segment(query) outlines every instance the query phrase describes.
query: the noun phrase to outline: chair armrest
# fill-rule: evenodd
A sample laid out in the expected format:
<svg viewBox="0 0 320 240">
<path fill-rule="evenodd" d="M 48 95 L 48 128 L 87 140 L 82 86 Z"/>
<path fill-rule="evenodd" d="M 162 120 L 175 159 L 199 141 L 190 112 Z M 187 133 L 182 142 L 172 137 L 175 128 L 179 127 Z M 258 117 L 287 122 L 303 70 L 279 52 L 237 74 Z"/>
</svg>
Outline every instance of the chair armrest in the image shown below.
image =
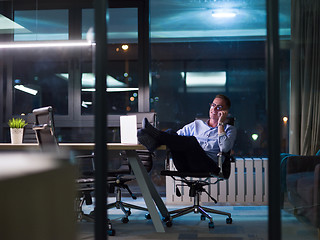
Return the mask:
<svg viewBox="0 0 320 240">
<path fill-rule="evenodd" d="M 218 165 L 220 169 L 219 178 L 224 179 L 228 179 L 230 175 L 231 167 L 231 162 L 235 162 L 235 158 L 230 154 L 232 152 L 230 151 L 228 152 L 219 152 L 217 155 L 218 161 Z M 226 171 L 222 169 L 228 169 L 229 173 L 228 176 L 224 176 L 223 171 Z M 223 163 L 226 161 L 227 164 L 223 165 Z"/>
<path fill-rule="evenodd" d="M 289 156 L 287 160 L 287 174 L 290 174 L 302 172 L 312 172 L 314 171 L 317 164 L 320 164 L 320 156 Z"/>
</svg>

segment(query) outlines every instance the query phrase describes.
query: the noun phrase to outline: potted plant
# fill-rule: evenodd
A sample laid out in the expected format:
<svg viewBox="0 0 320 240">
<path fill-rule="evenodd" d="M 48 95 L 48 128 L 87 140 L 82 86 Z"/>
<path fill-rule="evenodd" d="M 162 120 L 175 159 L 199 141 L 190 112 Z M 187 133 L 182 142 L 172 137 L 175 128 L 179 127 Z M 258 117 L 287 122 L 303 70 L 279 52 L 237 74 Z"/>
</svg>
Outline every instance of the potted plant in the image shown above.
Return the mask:
<svg viewBox="0 0 320 240">
<path fill-rule="evenodd" d="M 10 128 L 11 142 L 13 144 L 22 144 L 23 134 L 23 132 L 24 128 L 27 124 L 24 119 L 18 118 L 13 118 L 9 120 L 8 124 Z"/>
</svg>

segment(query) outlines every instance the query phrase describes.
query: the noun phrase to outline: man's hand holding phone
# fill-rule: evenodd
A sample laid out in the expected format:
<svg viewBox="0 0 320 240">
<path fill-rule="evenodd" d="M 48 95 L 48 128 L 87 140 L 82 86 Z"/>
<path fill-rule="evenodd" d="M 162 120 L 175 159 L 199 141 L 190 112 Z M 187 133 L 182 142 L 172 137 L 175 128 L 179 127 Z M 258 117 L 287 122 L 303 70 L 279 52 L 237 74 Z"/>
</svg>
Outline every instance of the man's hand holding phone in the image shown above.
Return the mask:
<svg viewBox="0 0 320 240">
<path fill-rule="evenodd" d="M 221 123 L 222 123 L 226 120 L 228 112 L 229 111 L 222 111 L 224 110 L 218 112 L 219 119 L 218 122 Z"/>
</svg>

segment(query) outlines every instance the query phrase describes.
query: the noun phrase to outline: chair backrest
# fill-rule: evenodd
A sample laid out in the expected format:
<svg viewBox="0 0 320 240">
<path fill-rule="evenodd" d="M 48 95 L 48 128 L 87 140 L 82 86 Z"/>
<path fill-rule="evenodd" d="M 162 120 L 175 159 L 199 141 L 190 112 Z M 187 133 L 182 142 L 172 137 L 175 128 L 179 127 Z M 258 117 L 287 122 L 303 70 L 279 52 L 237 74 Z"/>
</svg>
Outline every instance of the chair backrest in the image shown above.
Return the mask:
<svg viewBox="0 0 320 240">
<path fill-rule="evenodd" d="M 35 119 L 35 123 L 33 127 L 33 131 L 34 130 L 36 134 L 37 140 L 42 150 L 51 151 L 59 150 L 58 149 L 58 144 L 57 140 L 55 136 L 54 129 L 53 110 L 51 106 L 47 106 L 49 107 L 37 108 L 39 109 L 34 109 L 33 112 Z"/>
<path fill-rule="evenodd" d="M 35 121 L 34 119 L 34 115 L 31 113 L 29 113 L 25 118 L 27 124 L 24 128 L 23 143 L 37 143 L 37 140 L 35 132 L 33 129 L 33 126 Z"/>
</svg>

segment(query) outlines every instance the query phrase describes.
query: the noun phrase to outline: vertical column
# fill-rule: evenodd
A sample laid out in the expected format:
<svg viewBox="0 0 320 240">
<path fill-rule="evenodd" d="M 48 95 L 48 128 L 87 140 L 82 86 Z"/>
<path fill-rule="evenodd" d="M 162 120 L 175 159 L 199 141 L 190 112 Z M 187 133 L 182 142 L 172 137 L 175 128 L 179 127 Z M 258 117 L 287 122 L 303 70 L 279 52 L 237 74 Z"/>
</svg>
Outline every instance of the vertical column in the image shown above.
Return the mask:
<svg viewBox="0 0 320 240">
<path fill-rule="evenodd" d="M 267 100 L 268 132 L 268 144 L 269 166 L 269 189 L 268 188 L 269 196 L 269 239 L 281 239 L 281 216 L 280 212 L 281 208 L 280 199 L 280 145 L 280 121 L 281 123 L 280 114 L 280 87 L 279 54 L 279 9 L 279 4 L 278 0 L 267 0 L 267 75 Z"/>
<path fill-rule="evenodd" d="M 106 28 L 107 0 L 94 0 L 94 6 L 95 14 L 94 18 L 95 22 L 95 36 L 96 46 L 94 66 L 96 82 L 95 89 L 96 96 L 95 107 L 95 167 L 96 165 L 95 178 L 96 199 L 95 206 L 95 240 L 103 240 L 107 239 L 107 224 L 106 201 L 107 194 L 106 193 L 107 152 L 106 141 L 106 120 L 107 112 L 105 107 L 106 103 L 106 68 L 105 64 L 107 61 L 107 50 L 106 41 L 107 43 L 106 34 L 107 30 Z"/>
<path fill-rule="evenodd" d="M 139 88 L 138 95 L 139 93 L 138 102 L 138 112 L 147 112 L 150 110 L 149 101 L 150 94 L 149 89 L 149 85 L 150 51 L 150 25 L 149 20 L 150 16 L 149 11 L 149 0 L 144 0 L 142 5 L 139 6 L 138 11 L 138 33 L 139 31 L 138 38 L 138 60 L 139 64 L 138 65 L 139 69 L 138 73 L 139 81 Z"/>
</svg>

